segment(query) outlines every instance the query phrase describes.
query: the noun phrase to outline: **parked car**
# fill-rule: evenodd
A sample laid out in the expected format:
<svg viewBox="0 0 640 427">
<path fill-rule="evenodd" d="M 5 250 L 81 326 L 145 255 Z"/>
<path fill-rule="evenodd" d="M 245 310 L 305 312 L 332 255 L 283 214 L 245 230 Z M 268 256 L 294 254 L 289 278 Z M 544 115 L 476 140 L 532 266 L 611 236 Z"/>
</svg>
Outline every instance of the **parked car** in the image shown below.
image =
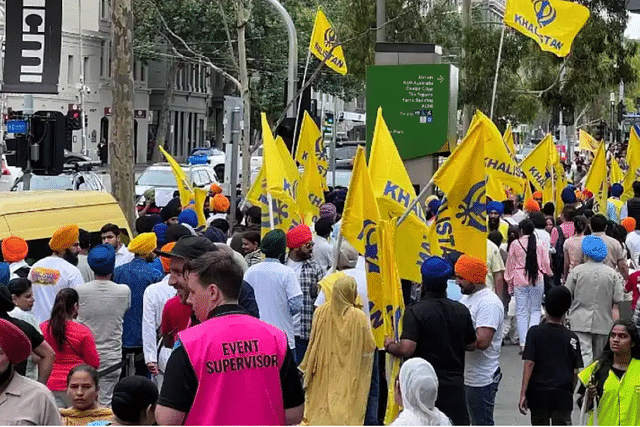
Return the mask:
<svg viewBox="0 0 640 427">
<path fill-rule="evenodd" d="M 190 152 L 189 158 L 196 157 L 206 157 L 208 164 L 214 167 L 220 163 L 224 164 L 226 156 L 223 151 L 215 147 L 196 147 Z"/>
<path fill-rule="evenodd" d="M 135 189 L 136 199 L 139 204 L 144 204 L 145 200 L 143 195 L 145 191 L 155 188 L 163 190 L 168 193 L 178 190 L 177 182 L 169 164 L 167 163 L 156 163 L 146 168 L 145 170 L 136 181 Z M 185 165 L 180 165 L 188 178 L 192 186 L 207 189 L 214 183 L 219 184 L 214 170 L 211 166 L 206 164 L 198 165 Z M 155 204 L 162 208 L 166 203 L 163 203 L 158 197 Z"/>
<path fill-rule="evenodd" d="M 101 178 L 93 172 L 87 171 L 79 171 L 52 176 L 42 175 L 31 175 L 30 184 L 30 190 L 58 190 L 81 191 L 96 191 L 107 192 L 106 188 L 103 183 Z M 24 177 L 22 174 L 15 182 L 10 191 L 23 191 L 24 187 Z"/>
<path fill-rule="evenodd" d="M 97 166 L 101 165 L 100 161 L 91 159 L 91 157 L 84 155 L 80 153 L 75 153 L 68 151 L 66 148 L 64 151 L 64 159 L 65 169 L 69 165 L 74 165 L 78 164 L 80 165 Z"/>
</svg>

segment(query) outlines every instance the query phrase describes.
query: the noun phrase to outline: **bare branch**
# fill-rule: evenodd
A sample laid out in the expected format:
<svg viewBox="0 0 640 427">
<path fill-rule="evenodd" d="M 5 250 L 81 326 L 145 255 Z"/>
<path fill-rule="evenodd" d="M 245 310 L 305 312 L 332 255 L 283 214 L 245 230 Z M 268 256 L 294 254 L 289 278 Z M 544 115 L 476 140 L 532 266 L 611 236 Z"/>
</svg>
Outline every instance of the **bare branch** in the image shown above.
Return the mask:
<svg viewBox="0 0 640 427">
<path fill-rule="evenodd" d="M 559 83 L 560 83 L 560 79 L 565 68 L 567 64 L 567 56 L 563 62 L 563 63 L 554 81 L 550 86 L 543 90 L 537 95 L 541 97 L 552 89 Z"/>
<path fill-rule="evenodd" d="M 222 5 L 222 1 L 218 0 L 217 3 L 220 15 L 221 15 L 224 28 L 226 35 L 231 58 L 234 65 L 237 70 L 240 68 L 236 57 L 229 28 L 224 11 Z"/>
</svg>

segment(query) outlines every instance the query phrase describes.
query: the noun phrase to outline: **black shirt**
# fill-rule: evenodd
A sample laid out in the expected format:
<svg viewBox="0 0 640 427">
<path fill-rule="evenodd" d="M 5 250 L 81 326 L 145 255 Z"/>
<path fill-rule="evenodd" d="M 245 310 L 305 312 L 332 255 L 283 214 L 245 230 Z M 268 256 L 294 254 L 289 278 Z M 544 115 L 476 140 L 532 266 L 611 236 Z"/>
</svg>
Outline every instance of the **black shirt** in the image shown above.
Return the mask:
<svg viewBox="0 0 640 427">
<path fill-rule="evenodd" d="M 534 362 L 534 367 L 527 391 L 527 399 L 529 407 L 534 409 L 545 408 L 563 410 L 570 410 L 573 406 L 572 397 L 573 391 L 574 371 L 584 366 L 583 365 L 579 342 L 577 335 L 562 325 L 547 322 L 540 325 L 534 326 L 529 329 L 523 354 L 523 360 L 529 360 Z"/>
<path fill-rule="evenodd" d="M 158 404 L 186 413 L 190 410 L 195 398 L 198 382 L 194 369 L 183 346 L 177 341 L 173 351 L 167 363 L 162 389 L 159 397 Z M 287 352 L 282 366 L 280 370 L 280 380 L 283 396 L 284 408 L 288 409 L 304 404 L 304 393 L 292 351 L 287 346 Z M 239 305 L 222 305 L 213 310 L 209 318 L 232 314 L 247 314 Z"/>
<path fill-rule="evenodd" d="M 432 364 L 439 380 L 440 386 L 463 386 L 465 347 L 476 341 L 476 333 L 469 310 L 461 303 L 448 299 L 445 292 L 437 293 L 426 291 L 422 301 L 408 307 L 404 315 L 402 339 L 414 341 L 417 345 L 414 357 L 420 357 Z"/>
<path fill-rule="evenodd" d="M 41 345 L 44 340 L 44 338 L 42 334 L 30 324 L 26 322 L 16 318 L 11 317 L 5 312 L 0 311 L 0 318 L 10 322 L 19 328 L 27 337 L 31 343 L 32 350 L 36 348 Z M 18 373 L 24 376 L 26 373 L 26 367 L 27 363 L 25 359 L 25 361 L 18 364 L 14 366 Z"/>
</svg>

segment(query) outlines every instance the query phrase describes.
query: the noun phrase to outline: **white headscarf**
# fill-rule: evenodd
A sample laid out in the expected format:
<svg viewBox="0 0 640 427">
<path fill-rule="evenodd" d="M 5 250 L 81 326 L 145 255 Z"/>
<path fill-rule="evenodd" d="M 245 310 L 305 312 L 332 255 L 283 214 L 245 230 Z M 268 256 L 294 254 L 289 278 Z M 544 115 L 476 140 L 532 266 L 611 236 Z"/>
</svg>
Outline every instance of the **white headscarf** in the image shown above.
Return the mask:
<svg viewBox="0 0 640 427">
<path fill-rule="evenodd" d="M 399 376 L 400 388 L 403 405 L 403 410 L 398 417 L 391 425 L 396 426 L 414 425 L 445 426 L 451 425 L 450 419 L 435 406 L 438 390 L 438 380 L 435 372 L 431 364 L 421 358 L 413 358 L 405 361 L 400 370 Z"/>
</svg>

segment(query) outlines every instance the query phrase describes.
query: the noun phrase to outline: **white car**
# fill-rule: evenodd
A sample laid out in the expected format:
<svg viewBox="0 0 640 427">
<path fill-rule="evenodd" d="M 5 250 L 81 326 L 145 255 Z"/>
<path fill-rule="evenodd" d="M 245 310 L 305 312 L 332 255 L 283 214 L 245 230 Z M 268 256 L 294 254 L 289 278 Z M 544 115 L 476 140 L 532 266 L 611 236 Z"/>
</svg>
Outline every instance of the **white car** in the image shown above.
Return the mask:
<svg viewBox="0 0 640 427">
<path fill-rule="evenodd" d="M 168 163 L 156 163 L 146 168 L 145 170 L 136 181 L 135 190 L 136 198 L 139 204 L 145 201 L 143 195 L 146 190 L 153 189 L 160 190 L 166 194 L 170 194 L 174 191 L 178 190 L 176 179 Z M 202 188 L 208 190 L 211 184 L 215 183 L 219 185 L 214 168 L 207 164 L 199 165 L 186 165 L 182 164 L 181 166 L 193 187 Z M 167 203 L 156 197 L 156 205 L 161 208 Z"/>
</svg>

